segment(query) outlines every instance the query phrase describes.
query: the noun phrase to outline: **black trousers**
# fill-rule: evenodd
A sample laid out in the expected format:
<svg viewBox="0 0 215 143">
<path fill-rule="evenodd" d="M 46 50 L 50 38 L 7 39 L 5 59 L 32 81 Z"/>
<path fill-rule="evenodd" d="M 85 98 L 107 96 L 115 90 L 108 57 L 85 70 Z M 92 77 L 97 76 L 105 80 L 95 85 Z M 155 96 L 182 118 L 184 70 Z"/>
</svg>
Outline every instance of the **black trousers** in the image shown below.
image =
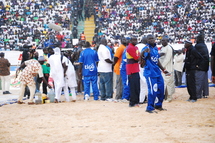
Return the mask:
<svg viewBox="0 0 215 143">
<path fill-rule="evenodd" d="M 193 70 L 188 70 L 190 71 L 186 71 L 186 77 L 187 89 L 190 96 L 190 98 L 188 99 L 193 100 L 197 100 L 196 91 L 196 87 L 195 72 L 197 71 Z"/>
<path fill-rule="evenodd" d="M 43 93 L 47 95 L 47 86 L 43 81 L 42 85 L 43 89 Z M 45 75 L 44 73 L 44 77 L 48 83 L 49 75 L 49 73 L 48 76 L 46 76 L 47 74 Z"/>
<path fill-rule="evenodd" d="M 140 78 L 139 73 L 134 73 L 130 75 L 128 75 L 128 76 L 130 91 L 130 101 L 129 105 L 132 106 L 136 105 L 134 104 L 139 104 L 139 100 L 140 88 Z"/>
</svg>

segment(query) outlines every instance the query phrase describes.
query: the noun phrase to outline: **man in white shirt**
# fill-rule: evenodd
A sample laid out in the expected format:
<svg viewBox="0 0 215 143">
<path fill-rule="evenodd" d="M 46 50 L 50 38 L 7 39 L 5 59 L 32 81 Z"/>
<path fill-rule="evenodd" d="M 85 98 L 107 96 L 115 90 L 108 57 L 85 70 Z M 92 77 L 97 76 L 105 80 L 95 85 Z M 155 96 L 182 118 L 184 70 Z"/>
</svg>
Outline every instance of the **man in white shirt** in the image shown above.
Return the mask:
<svg viewBox="0 0 215 143">
<path fill-rule="evenodd" d="M 101 100 L 105 101 L 106 100 L 111 100 L 113 92 L 113 75 L 112 68 L 113 60 L 112 62 L 113 54 L 110 48 L 108 47 L 107 46 L 107 41 L 104 37 L 102 40 L 101 38 L 101 43 L 98 49 L 98 58 L 99 56 L 98 70 L 100 78 L 99 87 L 101 96 Z"/>
<path fill-rule="evenodd" d="M 175 80 L 175 86 L 180 86 L 182 83 L 182 76 L 183 70 L 184 60 L 184 56 L 182 52 L 182 50 L 178 50 L 177 54 L 174 56 L 174 66 Z"/>
</svg>

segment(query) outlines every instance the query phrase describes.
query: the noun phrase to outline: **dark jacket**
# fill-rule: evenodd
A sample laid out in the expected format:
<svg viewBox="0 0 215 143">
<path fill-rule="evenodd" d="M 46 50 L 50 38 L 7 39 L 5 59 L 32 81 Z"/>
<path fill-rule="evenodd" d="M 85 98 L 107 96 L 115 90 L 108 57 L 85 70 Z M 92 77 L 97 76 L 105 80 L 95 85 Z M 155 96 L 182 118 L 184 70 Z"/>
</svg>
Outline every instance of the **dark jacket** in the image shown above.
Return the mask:
<svg viewBox="0 0 215 143">
<path fill-rule="evenodd" d="M 201 58 L 201 56 L 197 50 L 192 46 L 193 47 L 189 47 L 191 48 L 187 49 L 186 53 L 185 62 L 184 69 L 185 71 L 192 70 L 197 70 L 197 66 L 198 62 Z"/>
<path fill-rule="evenodd" d="M 201 56 L 201 57 L 202 58 L 198 59 L 196 67 L 196 70 L 204 71 L 208 71 L 209 67 L 209 54 L 208 49 L 205 43 L 203 42 L 205 41 L 199 41 L 201 42 L 197 42 L 197 45 L 196 43 L 195 48 Z"/>
</svg>

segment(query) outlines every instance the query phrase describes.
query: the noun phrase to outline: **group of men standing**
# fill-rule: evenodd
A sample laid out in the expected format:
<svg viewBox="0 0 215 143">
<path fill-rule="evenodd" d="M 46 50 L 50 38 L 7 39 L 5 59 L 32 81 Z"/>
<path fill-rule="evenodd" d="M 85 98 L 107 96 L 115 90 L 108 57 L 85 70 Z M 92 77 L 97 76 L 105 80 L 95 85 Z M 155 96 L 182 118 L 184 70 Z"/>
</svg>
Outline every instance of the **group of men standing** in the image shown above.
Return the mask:
<svg viewBox="0 0 215 143">
<path fill-rule="evenodd" d="M 143 103 L 147 100 L 146 112 L 151 113 L 156 113 L 155 109 L 162 111 L 163 110 L 167 110 L 162 107 L 163 100 L 170 102 L 172 99 L 172 95 L 175 91 L 175 83 L 174 74 L 180 74 L 181 77 L 183 71 L 185 71 L 186 75 L 187 88 L 190 95 L 189 102 L 196 102 L 198 98 L 207 97 L 209 94 L 208 88 L 207 73 L 209 65 L 209 56 L 207 47 L 204 43 L 204 34 L 200 33 L 197 38 L 197 43 L 194 48 L 191 41 L 187 40 L 185 41 L 186 57 L 184 61 L 184 69 L 182 72 L 183 66 L 181 63 L 179 71 L 175 72 L 173 64 L 174 50 L 168 43 L 168 37 L 164 36 L 161 41 L 162 47 L 158 49 L 153 35 L 148 35 L 147 37 L 143 37 L 142 42 L 138 44 L 136 36 L 129 39 L 123 38 L 121 40 L 121 44 L 113 54 L 113 50 L 107 45 L 107 39 L 102 38 L 97 52 L 91 48 L 90 43 L 86 41 L 84 45 L 84 50 L 80 52 L 78 63 L 80 64 L 77 73 L 80 80 L 83 76 L 84 96 L 84 100 L 89 100 L 91 83 L 92 85 L 94 100 L 99 100 L 99 95 L 103 101 L 113 101 L 113 70 L 116 75 L 116 95 L 115 99 L 118 101 L 129 102 L 129 107 L 139 107 L 139 103 Z M 54 81 L 56 100 L 57 103 L 60 99 L 62 88 L 67 92 L 68 88 L 72 89 L 74 95 L 76 96 L 74 87 L 77 86 L 74 68 L 68 58 L 62 56 L 59 47 L 54 49 L 55 54 L 50 56 L 48 61 L 51 69 L 50 74 Z M 39 71 L 38 64 L 34 64 L 35 70 Z M 180 85 L 182 81 L 178 81 Z M 99 88 L 98 85 L 98 78 L 99 80 Z M 22 101 L 20 97 L 20 104 Z M 27 66 L 28 62 L 25 63 Z"/>
</svg>

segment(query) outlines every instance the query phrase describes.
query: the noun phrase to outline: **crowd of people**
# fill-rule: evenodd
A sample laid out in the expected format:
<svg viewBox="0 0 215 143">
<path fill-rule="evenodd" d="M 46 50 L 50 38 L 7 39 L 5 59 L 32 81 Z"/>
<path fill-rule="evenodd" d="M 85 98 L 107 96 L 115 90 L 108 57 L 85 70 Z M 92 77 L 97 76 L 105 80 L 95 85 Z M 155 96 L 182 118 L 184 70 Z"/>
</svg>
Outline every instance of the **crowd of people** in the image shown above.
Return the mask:
<svg viewBox="0 0 215 143">
<path fill-rule="evenodd" d="M 51 32 L 55 35 L 59 34 L 48 27 L 48 23 L 54 23 L 62 27 L 62 31 L 61 34 L 63 38 L 59 41 L 62 42 L 71 43 L 70 39 L 71 37 L 71 21 L 73 17 L 75 9 L 74 10 L 75 0 L 73 5 L 72 1 L 56 0 L 41 0 L 43 1 L 38 0 L 30 1 L 20 0 L 14 1 L 16 0 L 12 0 L 8 1 L 0 1 L 0 32 L 2 33 L 0 36 L 0 48 L 3 50 L 12 50 L 14 49 L 19 50 L 19 48 L 26 43 L 30 43 L 30 44 L 34 43 L 38 47 L 45 47 L 41 44 L 44 42 L 44 39 L 51 40 L 51 36 L 46 35 Z M 54 40 L 59 40 L 55 38 Z"/>
<path fill-rule="evenodd" d="M 88 41 L 84 42 L 80 41 L 76 53 L 70 53 L 70 51 L 62 52 L 59 47 L 43 49 L 44 53 L 43 56 L 38 56 L 35 51 L 32 56 L 30 54 L 18 69 L 19 70 L 23 69 L 20 76 L 21 84 L 21 92 L 18 100 L 18 104 L 23 104 L 23 97 L 25 94 L 26 86 L 28 86 L 30 92 L 29 95 L 30 100 L 29 105 L 34 104 L 33 99 L 35 92 L 40 91 L 47 95 L 47 87 L 55 89 L 55 103 L 61 102 L 61 94 L 63 89 L 66 101 L 70 101 L 69 94 L 69 88 L 72 95 L 72 101 L 76 103 L 76 95 L 80 92 L 84 93 L 83 99 L 87 101 L 92 95 L 94 100 L 121 102 L 125 102 L 129 104 L 129 107 L 139 107 L 140 104 L 147 103 L 146 112 L 151 113 L 157 113 L 157 110 L 162 111 L 166 110 L 163 106 L 163 101 L 170 102 L 174 99 L 172 97 L 175 91 L 175 87 L 181 85 L 181 76 L 174 76 L 184 73 L 186 74 L 186 83 L 188 92 L 190 96 L 187 101 L 194 103 L 201 98 L 207 98 L 209 95 L 208 79 L 209 59 L 209 52 L 204 40 L 204 34 L 202 31 L 196 38 L 196 44 L 193 45 L 192 41 L 188 39 L 184 41 L 184 49 L 175 54 L 173 49 L 169 43 L 169 39 L 168 36 L 163 36 L 161 40 L 162 48 L 158 48 L 156 44 L 154 35 L 149 34 L 138 43 L 137 37 L 133 36 L 129 38 L 122 38 L 115 52 L 108 45 L 108 40 L 103 37 L 97 51 L 95 50 Z M 212 82 L 215 83 L 214 68 L 214 44 L 211 53 L 212 59 L 211 63 L 212 73 Z M 42 90 L 35 84 L 40 81 L 38 79 L 46 85 Z M 52 86 L 47 82 L 49 78 L 53 78 L 53 85 Z M 176 69 L 175 66 L 178 62 L 181 67 Z M 82 84 L 78 84 L 79 80 L 83 82 Z M 92 94 L 90 88 L 92 85 Z M 180 59 L 176 61 L 176 57 Z M 117 78 L 113 78 L 115 74 Z M 186 56 L 182 53 L 186 53 Z"/>
<path fill-rule="evenodd" d="M 96 29 L 95 33 L 99 40 L 100 36 L 104 36 L 114 40 L 124 35 L 124 37 L 128 37 L 131 35 L 135 35 L 138 37 L 138 41 L 140 41 L 142 36 L 150 34 L 154 34 L 158 42 L 161 40 L 163 35 L 168 35 L 171 43 L 183 43 L 184 39 L 189 38 L 194 40 L 197 35 L 199 31 L 204 29 L 205 33 L 205 41 L 211 43 L 212 37 L 215 33 L 214 29 L 215 23 L 215 2 L 212 0 L 187 0 L 183 1 L 177 0 L 156 0 L 152 1 L 148 0 L 143 1 L 131 0 L 104 0 L 100 3 L 95 3 L 95 15 Z"/>
<path fill-rule="evenodd" d="M 163 100 L 170 103 L 176 87 L 182 85 L 182 73 L 185 72 L 188 92 L 190 96 L 188 102 L 195 102 L 200 98 L 206 98 L 209 96 L 208 83 L 209 53 L 204 41 L 211 42 L 214 32 L 214 12 L 215 8 L 214 1 L 209 0 L 205 1 L 197 0 L 186 1 L 172 0 L 141 1 L 135 0 L 104 0 L 102 1 L 94 0 L 95 34 L 93 38 L 93 45 L 97 44 L 97 48 L 92 48 L 91 44 L 83 39 L 74 47 L 73 52 L 68 50 L 62 53 L 61 49 L 71 47 L 71 31 L 73 35 L 73 38 L 77 38 L 77 31 L 78 21 L 83 20 L 83 8 L 88 12 L 83 0 L 65 1 L 60 0 L 54 1 L 12 1 L 6 2 L 1 2 L 1 18 L 0 22 L 2 34 L 0 40 L 4 48 L 9 49 L 14 49 L 18 43 L 34 43 L 33 46 L 23 45 L 22 63 L 18 70 L 22 71 L 20 75 L 21 89 L 18 104 L 23 104 L 23 96 L 29 95 L 29 104 L 34 104 L 33 100 L 35 92 L 41 91 L 40 84 L 43 80 L 43 93 L 47 95 L 47 87 L 55 89 L 55 103 L 61 101 L 61 94 L 63 89 L 67 101 L 70 101 L 68 88 L 72 94 L 72 101 L 76 102 L 76 94 L 84 91 L 84 100 L 88 100 L 91 95 L 90 90 L 90 86 L 92 86 L 94 100 L 128 102 L 130 107 L 139 107 L 139 104 L 147 102 L 146 112 L 152 113 L 156 113 L 155 109 L 160 110 L 167 110 L 162 107 Z M 56 32 L 48 27 L 48 23 L 55 23 L 70 32 L 64 33 Z M 175 53 L 173 47 L 168 43 L 184 43 L 185 49 L 180 49 Z M 212 65 L 212 82 L 215 83 L 214 68 L 214 44 L 211 53 Z M 1 52 L 0 58 L 5 64 L 3 68 L 10 66 Z M 42 47 L 44 54 L 39 56 L 35 48 Z M 5 79 L 8 75 L 1 75 L 2 85 L 6 84 Z M 48 82 L 49 78 L 53 78 L 54 83 L 52 87 Z M 10 93 L 8 89 L 3 86 L 6 95 Z M 116 91 L 115 99 L 113 99 L 113 93 Z M 162 45 L 159 49 L 157 46 L 158 43 Z M 85 18 L 91 16 L 85 14 Z M 71 30 L 71 24 L 74 26 Z"/>
</svg>

